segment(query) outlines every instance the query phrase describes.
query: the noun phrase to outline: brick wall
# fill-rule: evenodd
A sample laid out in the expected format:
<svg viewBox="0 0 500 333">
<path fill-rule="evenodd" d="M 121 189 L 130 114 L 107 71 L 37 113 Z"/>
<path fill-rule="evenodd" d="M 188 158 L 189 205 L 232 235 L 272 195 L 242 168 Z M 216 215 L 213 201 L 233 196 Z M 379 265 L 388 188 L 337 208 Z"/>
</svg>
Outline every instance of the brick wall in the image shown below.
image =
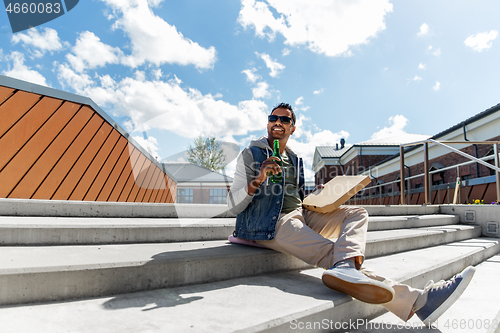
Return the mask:
<svg viewBox="0 0 500 333">
<path fill-rule="evenodd" d="M 193 188 L 193 203 L 198 204 L 210 204 L 210 189 L 225 189 L 226 193 L 226 195 L 229 190 L 229 187 L 223 188 L 225 187 L 209 187 L 205 188 Z"/>
<path fill-rule="evenodd" d="M 326 183 L 337 176 L 340 176 L 344 174 L 343 167 L 340 165 L 326 165 L 321 168 L 316 174 L 315 172 L 315 183 L 316 185 L 320 184 L 324 184 Z"/>
<path fill-rule="evenodd" d="M 386 159 L 393 155 L 366 155 L 360 156 L 358 155 L 353 158 L 343 165 L 327 165 L 322 167 L 315 175 L 315 184 L 324 184 L 337 176 L 346 175 L 355 175 L 363 172 L 372 166 Z"/>
<path fill-rule="evenodd" d="M 469 160 L 467 158 L 452 152 L 449 153 L 430 160 L 429 161 L 430 166 L 434 163 L 440 164 L 444 166 L 449 166 L 462 163 Z M 457 175 L 457 169 L 450 169 L 437 174 L 432 174 L 432 182 L 452 183 L 456 181 Z M 471 164 L 460 167 L 460 173 L 462 178 L 476 178 L 476 164 Z M 409 167 L 411 176 L 424 173 L 423 161 L 420 163 Z M 378 179 L 387 182 L 395 180 L 400 175 L 400 170 L 378 177 Z M 491 145 L 477 145 L 477 156 L 480 158 L 485 156 L 492 147 Z M 490 169 L 480 164 L 478 166 L 478 172 L 480 178 L 494 174 Z M 424 181 L 423 176 L 410 181 L 412 189 L 423 185 Z M 475 157 L 475 148 L 471 145 L 460 150 Z M 490 141 L 500 141 L 500 136 L 498 136 L 487 140 Z M 405 172 L 405 176 L 408 177 L 408 168 Z M 374 181 L 368 186 L 376 185 Z M 494 164 L 494 161 L 488 161 L 488 163 Z M 399 183 L 396 189 L 399 190 Z"/>
</svg>

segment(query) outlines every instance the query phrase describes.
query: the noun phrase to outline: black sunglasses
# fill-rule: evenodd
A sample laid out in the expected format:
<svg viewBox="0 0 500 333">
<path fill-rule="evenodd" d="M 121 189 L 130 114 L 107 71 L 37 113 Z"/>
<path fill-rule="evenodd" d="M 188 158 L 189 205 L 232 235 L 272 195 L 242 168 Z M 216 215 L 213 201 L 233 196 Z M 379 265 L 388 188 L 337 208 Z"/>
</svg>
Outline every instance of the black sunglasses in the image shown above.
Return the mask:
<svg viewBox="0 0 500 333">
<path fill-rule="evenodd" d="M 278 119 L 279 118 L 282 124 L 288 124 L 293 123 L 291 118 L 287 116 L 281 116 L 273 115 L 269 115 L 268 117 L 268 121 L 273 123 L 277 121 Z"/>
</svg>

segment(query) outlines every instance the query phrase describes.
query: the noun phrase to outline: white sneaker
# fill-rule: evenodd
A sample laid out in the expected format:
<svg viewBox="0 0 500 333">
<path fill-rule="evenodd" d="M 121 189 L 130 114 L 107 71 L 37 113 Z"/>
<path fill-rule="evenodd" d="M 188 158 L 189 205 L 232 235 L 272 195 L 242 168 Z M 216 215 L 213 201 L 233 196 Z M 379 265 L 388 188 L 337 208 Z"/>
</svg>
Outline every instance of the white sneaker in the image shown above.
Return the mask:
<svg viewBox="0 0 500 333">
<path fill-rule="evenodd" d="M 354 268 L 342 268 L 332 268 L 325 271 L 322 276 L 322 280 L 325 285 L 331 289 L 341 292 L 367 303 L 376 304 L 380 304 L 390 302 L 394 297 L 394 289 L 390 286 L 382 282 L 369 278 Z"/>
</svg>

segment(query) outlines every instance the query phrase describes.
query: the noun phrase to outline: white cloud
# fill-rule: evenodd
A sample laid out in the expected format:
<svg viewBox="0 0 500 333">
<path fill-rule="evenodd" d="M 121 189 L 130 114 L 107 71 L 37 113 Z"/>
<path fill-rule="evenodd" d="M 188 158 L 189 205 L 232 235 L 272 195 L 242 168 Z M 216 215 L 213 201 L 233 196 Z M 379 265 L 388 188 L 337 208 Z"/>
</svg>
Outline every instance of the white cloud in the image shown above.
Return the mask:
<svg viewBox="0 0 500 333">
<path fill-rule="evenodd" d="M 441 54 L 441 50 L 440 48 L 434 49 L 432 45 L 431 44 L 428 48 L 428 52 L 433 55 L 436 56 L 440 56 Z"/>
<path fill-rule="evenodd" d="M 157 80 L 161 80 L 159 79 L 161 78 L 163 74 L 161 69 L 158 68 L 158 69 L 153 70 L 153 74 L 155 79 Z"/>
<path fill-rule="evenodd" d="M 147 136 L 147 139 L 144 138 L 144 136 L 133 136 L 133 138 L 137 143 L 148 151 L 154 158 L 158 159 L 159 158 L 158 149 L 159 151 L 158 143 L 157 139 L 151 136 Z"/>
<path fill-rule="evenodd" d="M 27 33 L 19 33 L 13 34 L 11 40 L 13 44 L 18 44 L 16 43 L 22 42 L 24 46 L 29 48 L 31 53 L 36 57 L 42 57 L 47 51 L 50 52 L 60 51 L 64 48 L 63 44 L 67 45 L 67 43 L 61 43 L 57 31 L 53 29 L 49 28 L 45 28 L 44 32 L 40 33 L 36 28 L 27 29 Z"/>
<path fill-rule="evenodd" d="M 371 137 L 372 140 L 385 138 L 399 135 L 407 133 L 403 130 L 409 120 L 402 115 L 397 115 L 395 116 L 391 116 L 388 121 L 389 121 L 390 125 L 389 127 L 385 127 L 378 131 L 374 133 Z"/>
<path fill-rule="evenodd" d="M 282 51 L 282 55 L 285 56 L 289 55 L 291 52 L 291 50 L 287 48 L 284 48 Z"/>
<path fill-rule="evenodd" d="M 340 141 L 341 138 L 347 139 L 349 137 L 349 133 L 345 131 L 341 131 L 334 133 L 328 130 L 322 130 L 313 125 L 310 118 L 306 117 L 302 114 L 299 114 L 297 118 L 297 124 L 295 133 L 290 138 L 287 145 L 289 145 L 293 151 L 303 158 L 305 166 L 305 176 L 307 180 L 314 180 L 314 174 L 312 170 L 312 164 L 315 148 L 317 146 L 330 146 Z"/>
<path fill-rule="evenodd" d="M 485 32 L 474 35 L 469 36 L 464 42 L 465 45 L 472 48 L 474 51 L 481 52 L 488 49 L 492 47 L 492 43 L 491 42 L 496 39 L 498 35 L 498 31 L 494 30 L 489 31 L 491 32 Z"/>
<path fill-rule="evenodd" d="M 423 79 L 417 75 L 416 75 L 411 79 L 407 79 L 409 84 L 411 81 L 415 82 L 420 81 Z"/>
<path fill-rule="evenodd" d="M 270 70 L 270 76 L 273 77 L 277 77 L 284 70 L 285 66 L 272 59 L 271 58 L 268 54 L 255 52 L 257 53 L 255 54 L 262 59 Z"/>
<path fill-rule="evenodd" d="M 29 67 L 24 64 L 25 58 L 23 54 L 14 50 L 10 55 L 4 57 L 7 60 L 12 60 L 12 67 L 8 70 L 2 72 L 4 75 L 26 81 L 37 84 L 47 86 L 51 85 L 48 85 L 44 76 L 38 72 L 29 68 Z"/>
<path fill-rule="evenodd" d="M 393 10 L 393 5 L 387 0 L 330 1 L 318 0 L 270 0 L 266 2 L 258 0 L 242 0 L 242 8 L 239 14 L 238 21 L 245 28 L 253 28 L 256 35 L 262 38 L 267 37 L 271 42 L 278 33 L 284 36 L 286 45 L 295 46 L 306 45 L 311 51 L 329 56 L 352 55 L 351 47 L 368 43 L 369 39 L 374 37 L 381 31 L 385 29 L 385 15 Z M 273 12 L 277 12 L 277 17 L 273 16 Z"/>
<path fill-rule="evenodd" d="M 318 95 L 323 93 L 324 91 L 324 89 L 322 88 L 318 90 L 315 90 L 313 93 L 313 94 Z"/>
<path fill-rule="evenodd" d="M 158 66 L 166 63 L 170 64 L 189 65 L 193 65 L 197 68 L 201 69 L 212 68 L 216 60 L 216 51 L 214 47 L 204 48 L 197 43 L 186 37 L 174 26 L 169 24 L 160 17 L 154 14 L 151 8 L 159 5 L 164 0 L 151 0 L 147 1 L 135 0 L 101 0 L 114 10 L 114 14 L 111 19 L 117 18 L 112 27 L 124 30 L 123 31 L 130 37 L 132 53 L 124 59 L 124 63 L 131 67 L 136 67 L 148 62 L 152 63 Z"/>
<path fill-rule="evenodd" d="M 78 93 L 83 93 L 86 87 L 90 86 L 93 82 L 88 74 L 78 74 L 66 64 L 56 64 L 56 68 L 57 74 L 59 81 L 63 87 L 69 86 L 74 89 Z M 96 96 L 87 95 L 87 96 L 92 98 L 95 102 Z M 112 87 L 109 87 L 109 82 L 107 87 L 112 89 Z"/>
<path fill-rule="evenodd" d="M 111 111 L 115 115 L 130 117 L 127 127 L 129 131 L 146 131 L 153 128 L 170 131 L 183 137 L 194 138 L 200 135 L 212 135 L 217 137 L 239 135 L 246 135 L 251 132 L 265 129 L 268 107 L 264 102 L 257 100 L 240 101 L 237 106 L 225 102 L 210 94 L 204 95 L 196 89 L 182 86 L 182 81 L 175 77 L 164 80 L 148 80 L 143 72 L 137 71 L 135 77 L 128 77 L 115 82 L 110 76 L 99 77 L 99 81 L 94 81 L 86 74 L 78 73 L 65 64 L 59 64 L 56 72 L 61 83 L 69 85 L 79 94 L 92 97 L 96 104 Z"/>
<path fill-rule="evenodd" d="M 440 90 L 440 86 L 441 86 L 440 82 L 437 81 L 435 85 L 433 87 L 434 90 L 436 91 Z"/>
<path fill-rule="evenodd" d="M 255 84 L 253 88 L 252 89 L 253 98 L 256 99 L 266 99 L 270 97 L 271 97 L 271 92 L 269 89 L 269 84 L 263 81 L 262 82 L 258 82 L 256 81 L 261 80 L 261 76 L 257 74 L 256 73 L 257 69 L 255 68 L 251 68 L 253 69 L 247 69 L 241 72 L 246 75 L 247 81 L 252 82 L 250 83 Z"/>
<path fill-rule="evenodd" d="M 271 94 L 269 90 L 269 85 L 265 82 L 259 82 L 256 87 L 252 89 L 253 97 L 255 99 L 267 98 L 271 97 Z"/>
<path fill-rule="evenodd" d="M 72 49 L 73 54 L 67 54 L 66 57 L 68 61 L 76 71 L 81 72 L 85 71 L 87 69 L 92 69 L 104 66 L 109 63 L 119 63 L 124 54 L 118 47 L 112 47 L 101 42 L 99 37 L 97 37 L 94 33 L 87 31 L 81 33 L 76 41 L 75 45 Z"/>
<path fill-rule="evenodd" d="M 428 34 L 429 32 L 429 26 L 425 23 L 424 23 L 420 26 L 420 30 L 417 34 L 418 36 L 422 36 Z"/>
<path fill-rule="evenodd" d="M 242 73 L 246 74 L 247 78 L 247 81 L 254 83 L 261 78 L 259 75 L 258 75 L 254 73 L 258 70 L 255 68 L 251 68 L 253 69 L 247 69 L 242 71 Z"/>
<path fill-rule="evenodd" d="M 426 69 L 426 64 L 422 64 L 421 61 L 418 66 L 419 69 L 424 70 Z"/>
<path fill-rule="evenodd" d="M 305 111 L 309 110 L 310 108 L 309 106 L 305 106 L 304 103 L 304 98 L 301 96 L 296 100 L 294 104 L 296 105 L 296 110 Z"/>
</svg>

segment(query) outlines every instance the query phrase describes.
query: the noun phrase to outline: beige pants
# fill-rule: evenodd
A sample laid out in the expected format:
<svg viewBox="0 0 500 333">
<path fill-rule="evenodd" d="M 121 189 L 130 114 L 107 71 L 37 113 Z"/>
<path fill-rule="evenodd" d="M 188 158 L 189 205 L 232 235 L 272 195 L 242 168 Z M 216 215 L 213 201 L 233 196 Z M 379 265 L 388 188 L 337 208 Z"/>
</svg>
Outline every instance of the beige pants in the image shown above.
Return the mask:
<svg viewBox="0 0 500 333">
<path fill-rule="evenodd" d="M 292 255 L 310 264 L 327 269 L 332 267 L 336 262 L 350 258 L 355 258 L 358 269 L 364 260 L 368 219 L 368 214 L 364 208 L 354 207 L 341 207 L 332 212 L 324 214 L 306 210 L 298 209 L 290 213 L 281 215 L 276 225 L 275 239 L 268 241 L 258 241 L 256 242 L 274 250 Z M 418 290 L 383 277 L 368 269 L 360 268 L 362 273 L 371 278 L 385 283 L 393 287 L 395 294 L 393 301 L 381 305 L 406 322 L 412 314 L 412 308 L 419 294 Z"/>
</svg>

